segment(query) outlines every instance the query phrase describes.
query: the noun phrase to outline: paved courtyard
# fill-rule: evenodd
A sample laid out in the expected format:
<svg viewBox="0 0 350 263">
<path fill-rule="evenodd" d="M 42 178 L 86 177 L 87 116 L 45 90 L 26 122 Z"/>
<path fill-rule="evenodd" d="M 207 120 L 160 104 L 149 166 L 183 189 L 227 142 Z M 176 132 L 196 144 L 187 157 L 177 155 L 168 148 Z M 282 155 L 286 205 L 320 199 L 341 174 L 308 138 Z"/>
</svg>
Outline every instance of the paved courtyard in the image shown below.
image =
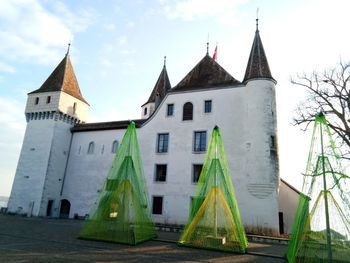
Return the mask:
<svg viewBox="0 0 350 263">
<path fill-rule="evenodd" d="M 0 214 L 0 262 L 16 262 L 20 263 L 29 262 L 96 262 L 102 263 L 109 262 L 117 263 L 118 262 L 171 262 L 251 262 L 268 263 L 286 262 L 282 257 L 287 247 L 285 245 L 281 245 L 262 243 L 249 243 L 248 253 L 243 255 L 198 249 L 177 246 L 176 241 L 180 235 L 175 233 L 161 232 L 158 233 L 158 239 L 146 242 L 136 246 L 130 246 L 118 244 L 84 240 L 80 240 L 76 238 L 83 221 L 78 220 L 49 219 L 20 217 Z"/>
</svg>

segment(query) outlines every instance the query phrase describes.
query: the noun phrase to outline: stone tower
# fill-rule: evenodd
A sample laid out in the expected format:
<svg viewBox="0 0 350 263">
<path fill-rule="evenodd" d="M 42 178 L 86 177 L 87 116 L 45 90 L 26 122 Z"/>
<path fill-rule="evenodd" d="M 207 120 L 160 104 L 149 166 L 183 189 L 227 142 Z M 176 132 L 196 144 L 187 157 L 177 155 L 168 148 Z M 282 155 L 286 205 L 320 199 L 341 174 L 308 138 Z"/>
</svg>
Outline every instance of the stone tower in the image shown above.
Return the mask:
<svg viewBox="0 0 350 263">
<path fill-rule="evenodd" d="M 25 134 L 9 201 L 8 206 L 8 212 L 38 216 L 58 216 L 61 208 L 62 211 L 60 196 L 63 185 L 67 160 L 69 155 L 70 145 L 72 138 L 71 127 L 77 123 L 85 122 L 89 105 L 83 97 L 80 90 L 70 59 L 68 52 L 63 59 L 40 88 L 28 94 L 27 102 L 25 110 L 25 115 L 27 123 Z"/>
<path fill-rule="evenodd" d="M 252 232 L 255 231 L 254 227 L 258 225 L 266 228 L 264 232 L 270 232 L 279 233 L 278 224 L 278 197 L 279 175 L 278 167 L 277 134 L 276 102 L 275 95 L 275 88 L 276 82 L 272 77 L 258 29 L 258 19 L 257 22 L 255 35 L 244 78 L 243 82 L 245 85 L 246 99 L 244 128 L 246 148 L 246 166 L 247 192 L 253 199 L 247 205 L 251 211 L 256 211 L 256 214 L 264 215 L 260 217 L 253 217 L 244 221 L 252 227 Z"/>
</svg>

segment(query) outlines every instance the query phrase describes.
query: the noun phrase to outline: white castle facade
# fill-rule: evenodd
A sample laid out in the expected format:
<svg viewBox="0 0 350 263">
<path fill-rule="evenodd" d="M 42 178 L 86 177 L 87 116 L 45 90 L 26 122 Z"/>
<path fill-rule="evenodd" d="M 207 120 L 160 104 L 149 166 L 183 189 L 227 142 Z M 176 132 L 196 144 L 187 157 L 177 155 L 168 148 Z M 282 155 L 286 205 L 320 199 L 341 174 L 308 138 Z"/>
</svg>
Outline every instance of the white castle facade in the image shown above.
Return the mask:
<svg viewBox="0 0 350 263">
<path fill-rule="evenodd" d="M 186 222 L 189 209 L 212 130 L 216 124 L 220 128 L 240 212 L 244 224 L 249 232 L 267 232 L 271 233 L 290 232 L 298 194 L 295 189 L 279 178 L 275 89 L 276 82 L 272 77 L 259 34 L 257 29 L 255 36 L 245 75 L 242 82 L 235 79 L 207 54 L 180 83 L 171 88 L 165 65 L 151 94 L 149 99 L 142 107 L 141 119 L 135 120 L 145 175 L 148 189 L 151 211 L 155 222 L 167 225 L 180 225 Z M 82 217 L 86 215 L 99 195 L 118 146 L 125 132 L 128 121 L 86 123 L 89 105 L 82 96 L 68 53 L 41 87 L 29 94 L 25 111 L 27 126 L 10 198 L 7 212 L 35 216 L 62 217 Z"/>
</svg>

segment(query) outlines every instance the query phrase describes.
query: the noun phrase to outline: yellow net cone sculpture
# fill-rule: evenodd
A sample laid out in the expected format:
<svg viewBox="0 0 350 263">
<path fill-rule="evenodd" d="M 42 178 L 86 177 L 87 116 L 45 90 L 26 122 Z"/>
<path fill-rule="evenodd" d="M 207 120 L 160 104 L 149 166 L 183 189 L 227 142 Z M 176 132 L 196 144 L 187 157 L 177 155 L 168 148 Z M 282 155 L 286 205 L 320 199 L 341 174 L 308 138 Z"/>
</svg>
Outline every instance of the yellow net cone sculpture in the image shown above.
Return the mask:
<svg viewBox="0 0 350 263">
<path fill-rule="evenodd" d="M 179 241 L 180 245 L 202 248 L 244 253 L 247 246 L 247 242 L 243 226 L 241 221 L 232 183 L 220 133 L 219 128 L 215 127 L 213 130 L 208 150 L 193 201 L 188 221 L 183 233 Z"/>
</svg>

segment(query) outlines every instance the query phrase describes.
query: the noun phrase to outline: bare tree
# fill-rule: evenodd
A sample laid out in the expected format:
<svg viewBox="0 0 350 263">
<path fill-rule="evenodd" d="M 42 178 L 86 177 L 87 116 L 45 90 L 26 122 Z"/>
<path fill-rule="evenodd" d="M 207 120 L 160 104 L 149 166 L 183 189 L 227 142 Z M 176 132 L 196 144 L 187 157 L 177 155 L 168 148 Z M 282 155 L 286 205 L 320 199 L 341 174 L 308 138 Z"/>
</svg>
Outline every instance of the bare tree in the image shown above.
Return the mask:
<svg viewBox="0 0 350 263">
<path fill-rule="evenodd" d="M 307 98 L 296 109 L 296 115 L 294 118 L 294 125 L 305 125 L 304 127 L 305 131 L 310 123 L 315 119 L 316 114 L 322 112 L 326 115 L 329 126 L 334 135 L 335 140 L 338 145 L 341 146 L 343 158 L 350 159 L 350 82 L 350 63 L 344 63 L 340 61 L 335 68 L 320 73 L 314 72 L 309 75 L 305 74 L 299 75 L 291 79 L 291 83 L 306 88 L 308 92 Z"/>
</svg>

